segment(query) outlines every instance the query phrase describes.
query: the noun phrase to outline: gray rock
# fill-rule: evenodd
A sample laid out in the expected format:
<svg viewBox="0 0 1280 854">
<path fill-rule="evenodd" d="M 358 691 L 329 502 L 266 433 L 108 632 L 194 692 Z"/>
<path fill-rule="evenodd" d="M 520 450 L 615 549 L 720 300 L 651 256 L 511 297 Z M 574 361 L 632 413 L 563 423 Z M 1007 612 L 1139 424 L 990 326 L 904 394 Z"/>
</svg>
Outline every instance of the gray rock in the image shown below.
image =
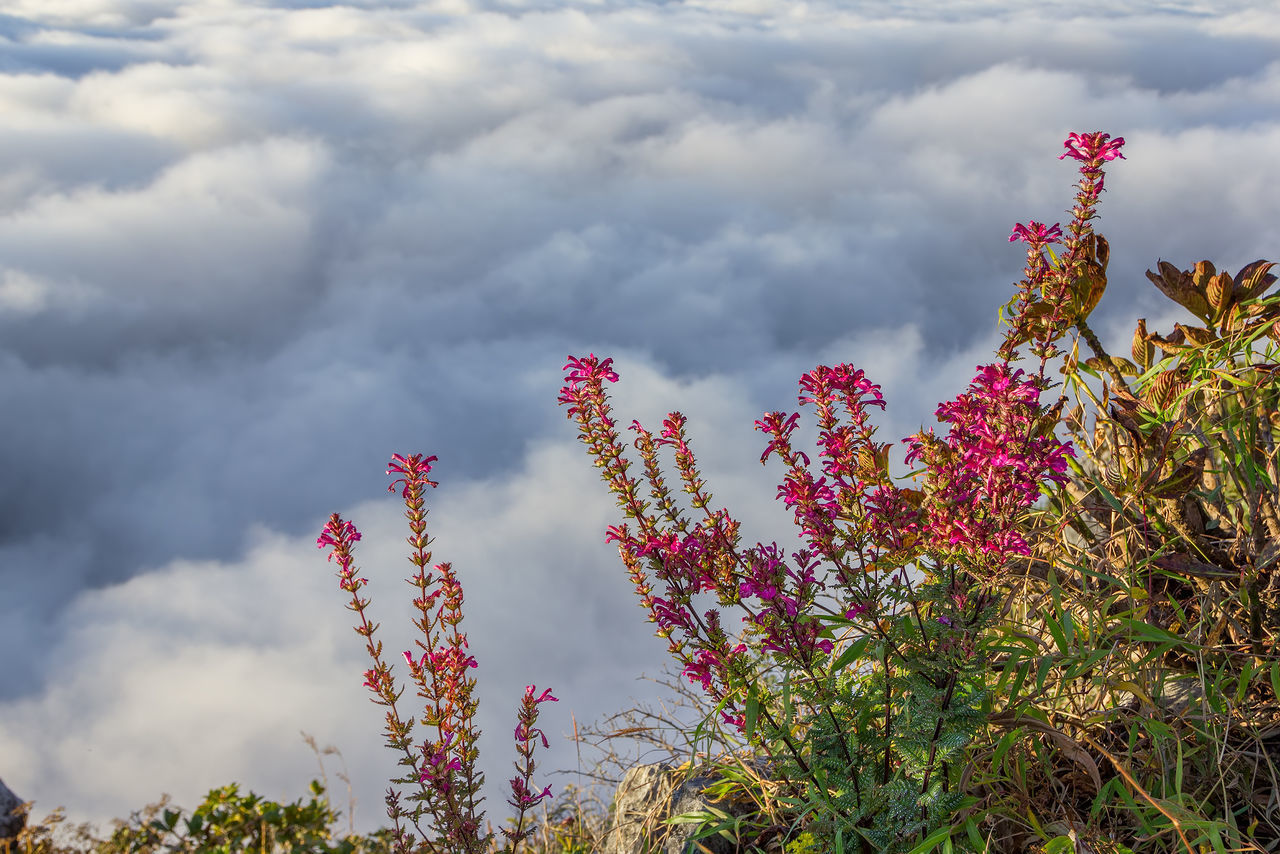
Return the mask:
<svg viewBox="0 0 1280 854">
<path fill-rule="evenodd" d="M 26 825 L 26 817 L 25 802 L 4 784 L 0 778 L 0 843 L 16 839 Z"/>
<path fill-rule="evenodd" d="M 616 791 L 609 829 L 602 854 L 734 854 L 736 849 L 732 840 L 716 835 L 692 843 L 691 838 L 698 833 L 699 823 L 664 825 L 662 820 L 678 815 L 705 811 L 710 806 L 734 816 L 746 813 L 751 805 L 712 801 L 704 790 L 722 779 L 710 768 L 691 775 L 667 763 L 634 766 L 627 772 Z"/>
<path fill-rule="evenodd" d="M 1200 709 L 1201 704 L 1205 697 L 1203 685 L 1198 677 L 1192 676 L 1169 677 L 1162 686 L 1158 702 L 1172 716 L 1179 717 Z"/>
</svg>

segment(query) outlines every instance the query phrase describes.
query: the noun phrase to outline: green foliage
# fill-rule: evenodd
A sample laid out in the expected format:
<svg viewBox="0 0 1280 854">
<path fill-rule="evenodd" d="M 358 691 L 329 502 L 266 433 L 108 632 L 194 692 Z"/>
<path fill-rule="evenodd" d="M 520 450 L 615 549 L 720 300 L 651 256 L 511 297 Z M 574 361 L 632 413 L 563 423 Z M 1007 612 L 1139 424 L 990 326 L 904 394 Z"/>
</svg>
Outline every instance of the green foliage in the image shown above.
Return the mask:
<svg viewBox="0 0 1280 854">
<path fill-rule="evenodd" d="M 966 799 L 959 785 L 967 749 L 986 727 L 984 711 L 989 696 L 978 661 L 959 655 L 953 643 L 965 633 L 934 616 L 926 620 L 902 615 L 892 636 L 901 646 L 893 652 L 889 639 L 870 649 L 873 663 L 866 671 L 832 674 L 836 689 L 818 695 L 802 680 L 792 681 L 795 704 L 805 711 L 805 751 L 784 764 L 786 778 L 809 780 L 802 799 L 792 803 L 816 816 L 806 829 L 828 846 L 840 838 L 850 849 L 890 853 L 906 851 L 940 826 L 945 827 Z M 942 604 L 925 599 L 922 613 L 937 614 Z M 926 586 L 921 593 L 937 595 L 942 588 Z"/>
<path fill-rule="evenodd" d="M 150 854 L 157 852 L 213 852 L 220 854 L 239 852 L 313 852 L 317 854 L 354 854 L 359 851 L 374 851 L 367 840 L 352 839 L 334 840 L 330 828 L 338 816 L 323 796 L 324 788 L 318 781 L 312 781 L 310 801 L 285 804 L 269 801 L 251 792 L 242 795 L 235 783 L 211 791 L 188 818 L 178 809 L 165 809 L 161 815 L 144 824 L 121 827 L 113 834 L 107 850 L 124 854 Z"/>
<path fill-rule="evenodd" d="M 84 826 L 76 832 L 77 839 L 56 841 L 51 825 L 59 822 L 59 816 L 26 830 L 17 843 L 14 854 L 62 854 L 73 851 L 101 854 L 232 854 L 239 851 L 278 854 L 380 854 L 391 851 L 390 831 L 382 830 L 366 836 L 349 835 L 339 840 L 331 829 L 340 815 L 328 802 L 323 785 L 317 781 L 310 783 L 311 798 L 287 804 L 267 800 L 254 793 L 241 794 L 235 782 L 209 792 L 204 801 L 189 814 L 162 801 L 133 814 L 127 822 L 120 821 L 109 837 L 102 839 Z"/>
<path fill-rule="evenodd" d="M 1167 337 L 1137 326 L 1130 360 L 1112 357 L 1093 339 L 1091 359 L 1068 358 L 1063 371 L 1077 404 L 1063 419 L 1077 450 L 1074 478 L 1039 514 L 1036 557 L 1011 569 L 1009 612 L 988 640 L 1001 705 L 992 712 L 993 740 L 979 755 L 971 789 L 1005 841 L 997 850 L 1018 850 L 1032 838 L 1048 840 L 1044 850 L 1076 850 L 1076 838 L 1103 852 L 1271 850 L 1280 842 L 1280 818 L 1274 811 L 1280 754 L 1269 735 L 1280 718 L 1280 653 L 1280 578 L 1275 573 L 1280 552 L 1280 482 L 1274 430 L 1280 429 L 1280 296 L 1266 294 L 1276 278 L 1258 261 L 1232 276 L 1203 261 L 1187 272 L 1162 262 L 1152 283 L 1209 327 L 1176 325 Z"/>
</svg>

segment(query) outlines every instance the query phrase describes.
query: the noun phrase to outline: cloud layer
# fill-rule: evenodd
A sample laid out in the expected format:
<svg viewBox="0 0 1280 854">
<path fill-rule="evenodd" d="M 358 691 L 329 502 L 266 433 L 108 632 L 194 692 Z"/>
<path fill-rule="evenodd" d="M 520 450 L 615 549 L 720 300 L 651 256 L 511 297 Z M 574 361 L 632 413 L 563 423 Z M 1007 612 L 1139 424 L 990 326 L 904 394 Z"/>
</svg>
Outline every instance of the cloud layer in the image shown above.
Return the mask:
<svg viewBox="0 0 1280 854">
<path fill-rule="evenodd" d="M 1134 317 L 1169 314 L 1141 274 L 1161 257 L 1184 267 L 1207 257 L 1231 269 L 1280 254 L 1280 16 L 1250 2 L 1076 3 L 1071 17 L 1051 17 L 1018 3 L 714 1 L 698 2 L 354 2 L 17 0 L 0 22 L 0 584 L 0 676 L 0 775 L 41 812 L 64 803 L 74 819 L 120 816 L 167 791 L 189 807 L 208 789 L 235 779 L 273 797 L 297 798 L 315 764 L 297 731 L 343 748 L 362 805 L 357 823 L 373 828 L 391 761 L 377 743 L 378 714 L 360 693 L 361 649 L 314 538 L 330 511 L 348 513 L 366 532 L 361 558 L 394 650 L 410 644 L 400 512 L 381 473 L 391 452 L 439 454 L 431 522 L 440 558 L 454 561 L 466 586 L 491 781 L 507 778 L 513 707 L 525 683 L 553 686 L 562 703 L 546 709 L 547 732 L 560 733 L 653 692 L 633 678 L 664 660 L 601 533 L 613 519 L 608 497 L 554 402 L 566 353 L 613 354 L 620 372 L 619 415 L 654 421 L 674 407 L 687 412 L 718 493 L 760 539 L 789 537 L 750 425 L 761 411 L 793 407 L 796 377 L 819 361 L 853 361 L 886 386 L 888 438 L 909 434 L 963 385 L 997 339 L 995 312 L 1021 274 L 1022 253 L 1006 241 L 1014 221 L 1065 219 L 1075 171 L 1055 158 L 1068 131 L 1106 130 L 1129 141 L 1109 172 L 1099 228 L 1112 242 L 1111 288 L 1097 317 L 1107 339 L 1125 347 Z M 573 749 L 560 743 L 542 767 L 573 767 Z"/>
</svg>

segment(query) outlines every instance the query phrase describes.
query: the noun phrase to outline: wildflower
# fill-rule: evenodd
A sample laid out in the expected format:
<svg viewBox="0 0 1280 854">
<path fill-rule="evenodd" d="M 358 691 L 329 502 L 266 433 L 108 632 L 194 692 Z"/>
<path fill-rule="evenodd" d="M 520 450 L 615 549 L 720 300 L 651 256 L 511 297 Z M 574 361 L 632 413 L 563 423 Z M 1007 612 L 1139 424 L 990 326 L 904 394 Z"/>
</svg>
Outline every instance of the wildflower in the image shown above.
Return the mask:
<svg viewBox="0 0 1280 854">
<path fill-rule="evenodd" d="M 387 474 L 399 474 L 403 476 L 393 481 L 388 487 L 388 491 L 394 491 L 396 484 L 403 483 L 402 496 L 407 500 L 410 496 L 410 492 L 412 485 L 437 487 L 438 483 L 427 478 L 427 474 L 431 471 L 431 464 L 439 459 L 435 455 L 424 458 L 422 454 L 414 454 L 407 458 L 399 454 L 394 454 L 388 465 Z"/>
<path fill-rule="evenodd" d="M 526 721 L 526 715 L 522 715 L 514 731 L 516 742 L 528 742 L 537 737 L 541 738 L 544 748 L 549 747 L 548 739 L 542 730 L 533 727 L 532 723 L 536 716 L 536 712 Z M 558 698 L 551 695 L 551 689 L 546 689 L 538 698 L 532 698 L 536 686 L 530 685 L 525 688 L 525 705 L 531 702 L 533 706 L 547 701 L 558 702 Z"/>
<path fill-rule="evenodd" d="M 1127 159 L 1119 150 L 1125 143 L 1123 136 L 1112 140 L 1107 133 L 1093 132 L 1095 133 L 1070 133 L 1068 139 L 1063 142 L 1068 152 L 1058 156 L 1059 160 L 1070 157 L 1091 165 L 1101 161 L 1109 161 L 1117 157 Z"/>
<path fill-rule="evenodd" d="M 1038 249 L 1050 243 L 1056 242 L 1062 238 L 1060 225 L 1056 223 L 1050 227 L 1032 220 L 1028 226 L 1021 223 L 1016 223 L 1008 242 L 1021 240 L 1031 245 L 1034 249 Z"/>
<path fill-rule="evenodd" d="M 921 459 L 928 464 L 933 491 L 929 501 L 929 530 L 935 546 L 945 551 L 961 549 L 988 556 L 998 567 L 1008 555 L 1027 554 L 1029 549 L 1015 527 L 1020 514 L 1038 499 L 1042 482 L 1065 483 L 1066 456 L 1073 454 L 1069 444 L 1063 444 L 1051 435 L 1038 435 L 1035 428 L 1040 415 L 1038 382 L 1024 378 L 1021 369 L 1011 373 L 1007 362 L 980 367 L 966 394 L 937 407 L 938 420 L 951 425 L 945 441 L 924 433 L 912 438 L 906 461 Z"/>
<path fill-rule="evenodd" d="M 525 813 L 532 807 L 552 795 L 550 786 L 544 787 L 540 793 L 534 794 L 529 784 L 536 766 L 533 760 L 536 739 L 540 739 L 544 747 L 548 747 L 548 740 L 543 731 L 535 726 L 538 715 L 538 706 L 545 702 L 559 702 L 548 688 L 535 698 L 536 686 L 528 685 L 522 698 L 516 727 L 514 731 L 517 752 L 520 758 L 516 765 L 518 776 L 509 779 L 512 796 L 507 802 L 519 811 L 514 829 L 509 831 L 504 829 L 503 834 L 515 844 L 533 832 L 524 828 Z"/>
<path fill-rule="evenodd" d="M 537 795 L 532 794 L 524 780 L 518 777 L 512 777 L 510 781 L 513 797 L 511 805 L 519 809 L 527 809 L 552 796 L 551 787 L 547 786 Z"/>
<path fill-rule="evenodd" d="M 331 550 L 326 560 L 331 561 L 336 557 L 339 563 L 339 588 L 354 595 L 367 582 L 367 578 L 357 578 L 353 564 L 352 548 L 354 543 L 362 539 L 361 534 L 350 521 L 343 520 L 338 514 L 332 514 L 317 540 L 317 546 L 324 549 L 327 545 Z"/>
</svg>

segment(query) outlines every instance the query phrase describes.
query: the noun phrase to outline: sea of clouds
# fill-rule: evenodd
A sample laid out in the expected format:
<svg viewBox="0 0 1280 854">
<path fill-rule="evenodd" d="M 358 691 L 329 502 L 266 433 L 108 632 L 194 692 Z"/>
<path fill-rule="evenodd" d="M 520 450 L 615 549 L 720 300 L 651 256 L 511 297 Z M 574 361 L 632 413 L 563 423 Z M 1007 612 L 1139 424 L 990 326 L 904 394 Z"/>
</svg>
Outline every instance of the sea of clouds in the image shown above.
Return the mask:
<svg viewBox="0 0 1280 854">
<path fill-rule="evenodd" d="M 1280 14 L 1254 2 L 800 2 L 796 0 L 395 0 L 340 3 L 260 0 L 8 0 L 0 31 L 0 775 L 42 815 L 61 804 L 76 821 L 122 816 L 167 792 L 189 809 L 211 788 L 234 780 L 271 798 L 296 799 L 319 770 L 299 731 L 342 749 L 358 801 L 356 827 L 376 828 L 393 757 L 380 744 L 381 713 L 362 692 L 363 649 L 315 536 L 337 510 L 366 532 L 357 554 L 393 659 L 412 643 L 402 509 L 382 473 L 392 452 L 439 455 L 429 520 L 438 560 L 452 560 L 465 586 L 492 816 L 503 817 L 515 708 L 526 683 L 556 690 L 541 722 L 554 741 L 539 771 L 575 768 L 575 748 L 559 735 L 661 692 L 651 683 L 666 659 L 602 530 L 618 517 L 556 400 L 566 354 L 613 355 L 621 423 L 684 410 L 715 494 L 744 520 L 747 537 L 795 543 L 750 423 L 763 411 L 795 408 L 795 378 L 818 362 L 852 361 L 885 386 L 884 439 L 896 440 L 930 422 L 935 403 L 958 393 L 1000 338 L 995 313 L 1021 275 L 1023 252 L 1006 241 L 1014 222 L 1067 220 L 1075 162 L 1056 159 L 1070 130 L 1124 135 L 1127 159 L 1110 164 L 1099 229 L 1112 240 L 1111 287 L 1094 324 L 1123 353 L 1138 315 L 1157 329 L 1178 317 L 1141 275 L 1161 257 L 1183 267 L 1208 257 L 1232 270 L 1280 251 Z"/>
</svg>

